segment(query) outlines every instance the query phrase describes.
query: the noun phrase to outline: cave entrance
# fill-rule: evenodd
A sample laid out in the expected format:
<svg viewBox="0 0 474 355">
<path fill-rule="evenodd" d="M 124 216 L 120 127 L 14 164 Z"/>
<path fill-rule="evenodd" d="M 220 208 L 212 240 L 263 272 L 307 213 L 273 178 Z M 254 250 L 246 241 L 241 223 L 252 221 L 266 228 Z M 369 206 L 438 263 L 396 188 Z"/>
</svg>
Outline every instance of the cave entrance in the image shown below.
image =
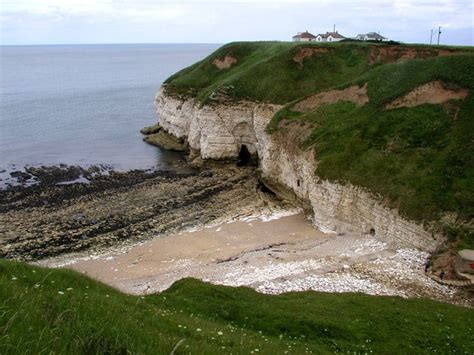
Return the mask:
<svg viewBox="0 0 474 355">
<path fill-rule="evenodd" d="M 239 153 L 238 158 L 237 166 L 245 166 L 249 165 L 251 159 L 251 155 L 246 145 L 241 145 Z"/>
</svg>

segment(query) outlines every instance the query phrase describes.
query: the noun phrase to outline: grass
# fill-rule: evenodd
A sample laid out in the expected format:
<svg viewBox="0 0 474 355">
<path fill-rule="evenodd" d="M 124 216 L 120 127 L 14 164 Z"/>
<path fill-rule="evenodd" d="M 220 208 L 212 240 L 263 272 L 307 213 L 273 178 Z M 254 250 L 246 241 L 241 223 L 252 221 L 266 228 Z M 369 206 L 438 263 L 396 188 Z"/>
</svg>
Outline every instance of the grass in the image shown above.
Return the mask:
<svg viewBox="0 0 474 355">
<path fill-rule="evenodd" d="M 32 353 L 80 353 L 123 354 L 132 353 L 169 354 L 178 343 L 177 353 L 204 353 L 208 354 L 227 353 L 320 353 L 349 352 L 362 353 L 470 353 L 474 345 L 473 310 L 423 299 L 406 300 L 398 297 L 376 297 L 359 294 L 337 294 L 310 292 L 292 293 L 276 296 L 259 294 L 249 289 L 215 286 L 192 279 L 181 280 L 163 293 L 142 297 L 126 295 L 72 271 L 45 269 L 0 259 L 0 354 Z"/>
<path fill-rule="evenodd" d="M 289 105 L 277 114 L 269 128 L 275 130 L 281 119 L 300 119 L 313 123 L 313 134 L 303 143 L 303 148 L 313 147 L 319 162 L 316 174 L 325 179 L 362 186 L 384 197 L 405 216 L 411 219 L 422 221 L 440 220 L 445 213 L 452 212 L 464 220 L 471 220 L 474 216 L 474 144 L 472 132 L 474 132 L 474 56 L 463 55 L 422 60 L 414 60 L 396 64 L 389 64 L 378 67 L 356 80 L 353 84 L 360 85 L 368 83 L 369 104 L 360 107 L 346 101 L 322 106 L 307 114 L 294 113 Z M 452 86 L 468 88 L 471 93 L 463 102 L 452 102 L 450 106 L 424 104 L 416 107 L 390 110 L 383 109 L 385 104 L 422 84 L 434 80 L 442 80 Z M 454 120 L 454 112 L 459 109 L 458 114 Z"/>
<path fill-rule="evenodd" d="M 354 79 L 366 71 L 368 67 L 367 58 L 370 47 L 357 44 L 338 46 L 305 45 L 282 42 L 239 42 L 225 45 L 205 59 L 177 73 L 166 80 L 167 92 L 182 95 L 197 96 L 201 102 L 205 103 L 213 92 L 224 89 L 228 96 L 236 100 L 246 99 L 276 103 L 285 103 L 309 93 L 331 87 L 340 83 Z M 328 48 L 329 53 L 324 55 L 314 55 L 311 61 L 305 61 L 302 66 L 292 59 L 299 50 L 304 47 L 319 47 Z M 237 63 L 229 69 L 220 70 L 213 65 L 212 61 L 217 58 L 222 60 L 227 54 L 237 59 Z"/>
<path fill-rule="evenodd" d="M 369 65 L 369 56 L 373 47 L 382 47 L 386 45 L 379 43 L 352 42 L 344 43 L 300 43 L 278 42 L 235 42 L 223 46 L 209 56 L 191 66 L 176 73 L 166 80 L 166 89 L 169 94 L 197 97 L 202 104 L 207 103 L 213 92 L 224 91 L 232 99 L 236 100 L 249 99 L 247 100 L 284 104 L 315 92 L 345 84 L 360 77 L 377 65 Z M 292 58 L 304 48 L 318 48 L 328 51 L 324 53 L 316 53 L 310 58 L 306 58 L 301 65 Z M 400 48 L 410 47 L 418 50 L 433 51 L 437 48 L 473 53 L 472 48 L 462 48 L 413 45 L 409 46 L 401 45 Z M 215 59 L 223 59 L 227 54 L 237 59 L 237 63 L 230 68 L 221 70 L 212 64 Z"/>
<path fill-rule="evenodd" d="M 473 231 L 459 224 L 474 218 L 474 55 L 460 55 L 422 60 L 413 60 L 400 63 L 382 65 L 366 73 L 352 82 L 339 87 L 368 84 L 369 103 L 361 107 L 349 102 L 342 102 L 321 106 L 309 113 L 304 114 L 292 111 L 292 102 L 276 114 L 268 128 L 269 132 L 277 131 L 279 122 L 284 119 L 310 121 L 314 127 L 311 135 L 302 145 L 303 149 L 313 148 L 319 162 L 316 174 L 324 179 L 361 186 L 383 197 L 391 207 L 397 208 L 402 215 L 410 219 L 420 221 L 440 221 L 450 226 L 441 228 L 451 240 L 457 239 L 459 248 L 474 248 Z M 419 85 L 438 79 L 452 88 L 465 88 L 469 90 L 469 96 L 463 101 L 455 101 L 442 105 L 426 104 L 410 108 L 406 107 L 390 110 L 384 108 L 385 104 L 409 92 Z M 443 221 L 447 214 L 454 214 L 454 223 Z"/>
<path fill-rule="evenodd" d="M 309 139 L 303 143 L 303 148 L 313 148 L 319 162 L 316 174 L 324 179 L 361 186 L 383 197 L 390 207 L 397 208 L 403 216 L 416 221 L 436 221 L 450 238 L 458 238 L 461 246 L 473 246 L 473 231 L 466 232 L 462 225 L 474 218 L 474 51 L 472 47 L 443 47 L 416 45 L 402 45 L 397 48 L 408 48 L 416 51 L 415 58 L 401 62 L 370 65 L 370 54 L 376 45 L 381 48 L 385 45 L 356 42 L 325 44 L 270 42 L 239 42 L 225 45 L 200 62 L 174 75 L 167 80 L 167 91 L 172 94 L 196 96 L 204 105 L 215 91 L 224 91 L 232 99 L 258 101 L 286 104 L 275 116 L 267 128 L 268 133 L 276 132 L 280 121 L 285 119 L 310 121 L 314 128 Z M 417 107 L 385 110 L 384 105 L 409 92 L 418 86 L 433 80 L 440 80 L 446 85 L 456 88 L 466 88 L 470 92 L 467 99 L 442 105 L 421 105 Z M 360 108 L 346 101 L 324 106 L 312 112 L 303 114 L 292 111 L 292 104 L 310 95 L 332 88 L 338 89 L 368 83 L 369 103 Z M 328 52 L 315 54 L 300 64 L 292 59 L 303 48 L 321 48 Z M 219 70 L 211 63 L 215 58 L 223 59 L 227 54 L 237 58 L 237 63 L 229 69 Z M 449 49 L 456 55 L 426 58 L 437 49 Z"/>
</svg>

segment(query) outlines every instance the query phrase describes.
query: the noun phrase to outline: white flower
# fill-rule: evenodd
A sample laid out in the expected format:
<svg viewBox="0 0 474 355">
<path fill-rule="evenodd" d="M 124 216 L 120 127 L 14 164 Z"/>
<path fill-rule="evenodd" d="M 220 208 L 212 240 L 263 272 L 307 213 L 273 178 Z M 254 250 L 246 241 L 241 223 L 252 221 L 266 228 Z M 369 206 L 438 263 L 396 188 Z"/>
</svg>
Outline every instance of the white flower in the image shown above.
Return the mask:
<svg viewBox="0 0 474 355">
<path fill-rule="evenodd" d="M 63 295 L 65 293 L 62 291 L 58 291 L 58 294 Z"/>
<path fill-rule="evenodd" d="M 196 329 L 197 332 L 201 332 L 202 330 L 199 328 Z"/>
<path fill-rule="evenodd" d="M 223 335 L 223 333 L 224 332 L 220 331 L 216 333 L 219 335 Z"/>
<path fill-rule="evenodd" d="M 14 276 L 10 279 L 14 281 L 18 279 Z"/>
<path fill-rule="evenodd" d="M 66 289 L 68 290 L 66 291 L 70 291 L 74 289 L 70 287 Z"/>
</svg>

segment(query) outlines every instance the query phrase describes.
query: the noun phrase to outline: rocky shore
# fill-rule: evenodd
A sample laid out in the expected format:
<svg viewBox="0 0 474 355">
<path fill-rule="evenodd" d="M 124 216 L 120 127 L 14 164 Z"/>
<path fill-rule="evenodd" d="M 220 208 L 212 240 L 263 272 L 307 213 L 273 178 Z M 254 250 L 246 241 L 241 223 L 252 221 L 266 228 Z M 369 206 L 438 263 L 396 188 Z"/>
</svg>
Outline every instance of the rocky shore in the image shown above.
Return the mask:
<svg viewBox="0 0 474 355">
<path fill-rule="evenodd" d="M 180 172 L 138 170 L 126 172 L 108 171 L 102 174 L 99 169 L 86 170 L 75 167 L 50 168 L 35 172 L 40 179 L 36 185 L 19 185 L 0 191 L 0 257 L 21 260 L 36 260 L 66 253 L 90 250 L 99 251 L 114 245 L 122 245 L 205 223 L 229 213 L 237 213 L 250 205 L 263 204 L 264 200 L 258 199 L 257 178 L 253 168 L 215 168 L 207 170 Z M 59 182 L 66 173 L 71 178 L 86 177 L 85 182 L 69 181 L 69 183 Z"/>
</svg>

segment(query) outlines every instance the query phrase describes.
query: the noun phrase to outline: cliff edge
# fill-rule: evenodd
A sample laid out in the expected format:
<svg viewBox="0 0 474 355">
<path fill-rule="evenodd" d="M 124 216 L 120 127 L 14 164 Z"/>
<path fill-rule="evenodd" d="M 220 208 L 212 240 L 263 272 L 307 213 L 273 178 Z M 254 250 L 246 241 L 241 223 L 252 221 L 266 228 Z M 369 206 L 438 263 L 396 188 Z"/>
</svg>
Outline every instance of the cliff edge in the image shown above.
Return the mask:
<svg viewBox="0 0 474 355">
<path fill-rule="evenodd" d="M 268 42 L 232 43 L 221 48 L 207 58 L 179 72 L 168 79 L 156 95 L 156 107 L 162 129 L 174 137 L 187 142 L 191 157 L 201 159 L 235 160 L 245 164 L 252 156 L 257 160 L 262 179 L 274 192 L 297 201 L 312 212 L 316 228 L 340 234 L 349 233 L 369 234 L 397 247 L 413 247 L 433 252 L 443 247 L 473 247 L 472 218 L 474 214 L 474 140 L 472 134 L 474 130 L 474 51 L 464 48 L 384 45 L 345 43 L 323 45 Z"/>
</svg>

